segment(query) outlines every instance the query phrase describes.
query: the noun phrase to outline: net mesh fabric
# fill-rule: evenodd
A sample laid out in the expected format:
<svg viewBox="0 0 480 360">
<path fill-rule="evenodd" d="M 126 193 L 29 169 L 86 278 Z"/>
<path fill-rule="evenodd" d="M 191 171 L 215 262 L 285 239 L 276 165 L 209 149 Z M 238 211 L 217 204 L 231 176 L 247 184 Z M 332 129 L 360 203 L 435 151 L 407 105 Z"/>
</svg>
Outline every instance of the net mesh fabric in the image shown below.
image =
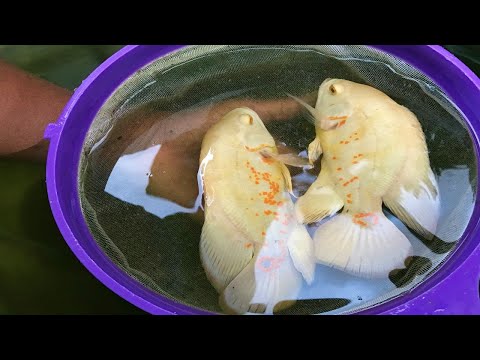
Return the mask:
<svg viewBox="0 0 480 360">
<path fill-rule="evenodd" d="M 432 169 L 438 177 L 443 204 L 437 237 L 432 242 L 424 241 L 403 228 L 400 222 L 394 222 L 411 239 L 416 238 L 415 254 L 406 270 L 399 271 L 384 282 L 374 284 L 375 291 L 358 290 L 350 281 L 346 283 L 350 290 L 335 291 L 334 286 L 328 295 L 315 296 L 307 295 L 284 314 L 350 313 L 367 308 L 397 296 L 411 289 L 435 271 L 454 250 L 470 218 L 474 201 L 476 164 L 472 143 L 461 114 L 436 85 L 420 71 L 385 53 L 363 46 L 306 46 L 191 46 L 158 59 L 133 74 L 110 96 L 96 116 L 86 137 L 79 169 L 79 190 L 85 218 L 95 240 L 111 260 L 124 271 L 147 287 L 166 297 L 195 308 L 219 313 L 218 295 L 207 280 L 199 260 L 198 246 L 202 224 L 186 212 L 164 217 L 153 214 L 143 205 L 126 202 L 104 191 L 119 157 L 135 154 L 162 143 L 171 133 L 189 137 L 188 128 L 179 131 L 171 114 L 203 107 L 224 101 L 257 101 L 286 99 L 286 93 L 302 96 L 315 93 L 324 78 L 342 78 L 374 86 L 414 112 L 421 123 L 426 135 Z M 271 122 L 266 126 L 275 139 L 298 151 L 304 151 L 314 136 L 313 128 L 299 112 L 288 121 Z M 198 162 L 199 141 L 184 151 L 186 157 Z M 300 195 L 303 189 L 300 183 L 297 188 Z M 162 175 L 146 173 L 146 177 Z"/>
</svg>

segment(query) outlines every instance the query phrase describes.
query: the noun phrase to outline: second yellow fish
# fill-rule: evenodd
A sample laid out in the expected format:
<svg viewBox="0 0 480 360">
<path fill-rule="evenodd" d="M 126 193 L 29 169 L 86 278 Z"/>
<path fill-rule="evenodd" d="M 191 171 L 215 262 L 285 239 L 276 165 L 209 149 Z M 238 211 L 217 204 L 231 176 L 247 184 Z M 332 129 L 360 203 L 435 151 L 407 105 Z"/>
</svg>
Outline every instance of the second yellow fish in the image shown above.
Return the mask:
<svg viewBox="0 0 480 360">
<path fill-rule="evenodd" d="M 297 216 L 304 223 L 316 222 L 333 215 L 343 208 L 342 213 L 320 225 L 314 238 L 316 260 L 320 263 L 334 267 L 362 277 L 385 277 L 394 269 L 405 268 L 404 260 L 412 254 L 412 247 L 406 236 L 382 213 L 382 202 L 405 224 L 427 238 L 432 238 L 436 230 L 440 209 L 440 198 L 437 182 L 430 166 L 426 142 L 420 123 L 412 112 L 373 87 L 341 79 L 327 79 L 321 84 L 315 109 L 297 98 L 309 111 L 316 129 L 316 138 L 310 145 L 308 150 L 310 161 L 314 161 L 322 155 L 320 175 L 308 190 L 296 203 Z"/>
</svg>

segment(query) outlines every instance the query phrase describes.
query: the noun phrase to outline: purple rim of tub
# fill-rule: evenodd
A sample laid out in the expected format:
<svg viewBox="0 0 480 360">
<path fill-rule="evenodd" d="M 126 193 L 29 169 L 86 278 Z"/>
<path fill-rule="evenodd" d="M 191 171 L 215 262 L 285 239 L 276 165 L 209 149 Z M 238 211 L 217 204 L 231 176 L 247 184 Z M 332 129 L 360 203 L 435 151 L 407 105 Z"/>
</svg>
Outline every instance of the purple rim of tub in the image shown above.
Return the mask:
<svg viewBox="0 0 480 360">
<path fill-rule="evenodd" d="M 82 214 L 77 186 L 77 172 L 83 142 L 90 125 L 101 106 L 123 81 L 139 69 L 158 58 L 185 46 L 183 45 L 162 45 L 154 46 L 137 45 L 124 47 L 103 63 L 84 81 L 71 98 L 57 122 L 46 127 L 45 137 L 51 139 L 47 163 L 47 188 L 52 211 L 61 233 L 75 255 L 88 270 L 105 285 L 121 297 L 147 312 L 158 315 L 189 314 L 207 314 L 211 313 L 184 305 L 160 295 L 133 279 L 119 268 L 104 254 L 91 235 Z M 471 219 L 457 249 L 439 270 L 412 290 L 386 302 L 357 313 L 362 314 L 404 314 L 408 315 L 431 314 L 480 314 L 479 284 L 480 278 L 480 239 L 478 235 L 480 214 L 480 205 L 476 202 Z M 375 45 L 373 47 L 398 57 L 420 70 L 436 82 L 465 115 L 473 141 L 477 158 L 480 154 L 479 138 L 476 132 L 480 130 L 480 81 L 474 73 L 455 57 L 440 46 L 424 45 Z"/>
</svg>

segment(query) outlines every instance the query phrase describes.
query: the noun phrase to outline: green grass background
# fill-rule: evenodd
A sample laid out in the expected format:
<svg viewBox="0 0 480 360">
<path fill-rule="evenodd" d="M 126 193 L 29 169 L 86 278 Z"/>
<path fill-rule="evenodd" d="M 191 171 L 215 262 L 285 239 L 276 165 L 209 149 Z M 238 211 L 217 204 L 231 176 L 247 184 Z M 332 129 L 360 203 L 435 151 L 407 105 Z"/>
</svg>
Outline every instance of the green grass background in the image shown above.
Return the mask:
<svg viewBox="0 0 480 360">
<path fill-rule="evenodd" d="M 141 314 L 142 312 L 110 291 L 91 275 L 80 263 L 67 246 L 57 228 L 51 213 L 46 192 L 44 165 L 25 162 L 0 159 L 0 314 Z M 74 89 L 102 62 L 122 46 L 116 45 L 0 45 L 0 57 L 22 68 L 68 89 Z M 447 45 L 446 47 L 456 55 L 478 74 L 480 73 L 480 45 Z"/>
<path fill-rule="evenodd" d="M 45 165 L 0 159 L 0 314 L 137 314 L 142 312 L 113 293 L 91 275 L 80 263 L 67 246 L 58 230 L 50 210 L 45 183 Z M 121 47 L 116 45 L 101 46 L 97 45 L 61 45 L 9 46 L 0 45 L 0 57 L 59 85 L 73 90 L 102 62 Z"/>
</svg>

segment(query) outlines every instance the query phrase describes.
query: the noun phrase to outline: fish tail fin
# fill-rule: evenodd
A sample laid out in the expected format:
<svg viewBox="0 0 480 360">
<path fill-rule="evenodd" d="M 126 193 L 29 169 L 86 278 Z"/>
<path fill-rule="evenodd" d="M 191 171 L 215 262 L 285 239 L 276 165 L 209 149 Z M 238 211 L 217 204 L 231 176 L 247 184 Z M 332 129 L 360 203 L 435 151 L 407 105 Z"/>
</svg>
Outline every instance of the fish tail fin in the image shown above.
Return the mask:
<svg viewBox="0 0 480 360">
<path fill-rule="evenodd" d="M 302 105 L 303 109 L 308 121 L 313 125 L 315 125 L 316 121 L 316 113 L 317 113 L 316 109 L 301 99 L 291 94 L 287 93 L 287 95 L 293 99 L 301 105 Z"/>
<path fill-rule="evenodd" d="M 412 253 L 412 247 L 409 241 L 403 233 L 381 212 L 347 214 L 343 213 L 336 216 L 319 227 L 314 236 L 315 256 L 319 263 L 345 271 L 354 275 L 366 278 L 376 278 L 387 277 L 392 270 L 405 268 L 404 262 Z"/>
<path fill-rule="evenodd" d="M 336 192 L 333 185 L 329 179 L 328 168 L 323 168 L 315 182 L 310 187 L 304 195 L 299 198 L 295 204 L 295 211 L 297 219 L 300 223 L 311 223 L 320 221 L 324 218 L 335 214 L 343 207 L 344 202 Z"/>
<path fill-rule="evenodd" d="M 410 190 L 406 190 L 404 187 L 400 186 L 386 194 L 383 199 L 386 206 L 403 222 L 410 228 L 427 239 L 432 239 L 436 231 L 440 212 L 440 197 L 438 185 L 434 175 L 430 170 L 428 180 L 418 182 L 418 186 Z"/>
<path fill-rule="evenodd" d="M 220 304 L 226 313 L 242 314 L 246 313 L 269 314 L 288 308 L 294 304 L 301 289 L 302 283 L 302 276 L 295 267 L 290 257 L 286 248 L 282 250 L 277 248 L 275 252 L 271 249 L 275 246 L 271 244 L 267 248 L 263 247 L 260 252 L 231 283 L 227 286 L 225 290 L 220 296 Z"/>
<path fill-rule="evenodd" d="M 295 268 L 300 272 L 307 283 L 311 285 L 314 279 L 315 271 L 315 263 L 313 241 L 305 227 L 301 225 L 297 225 L 292 231 L 288 240 L 287 246 Z"/>
</svg>

